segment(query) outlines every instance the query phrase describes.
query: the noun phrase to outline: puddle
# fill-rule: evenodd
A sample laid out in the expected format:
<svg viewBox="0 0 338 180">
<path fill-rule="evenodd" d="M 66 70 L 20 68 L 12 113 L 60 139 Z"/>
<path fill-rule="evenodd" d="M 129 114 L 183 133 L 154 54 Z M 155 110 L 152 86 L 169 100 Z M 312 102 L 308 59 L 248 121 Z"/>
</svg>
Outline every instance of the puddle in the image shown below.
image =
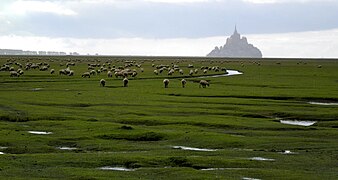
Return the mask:
<svg viewBox="0 0 338 180">
<path fill-rule="evenodd" d="M 272 159 L 260 157 L 251 157 L 253 158 L 249 158 L 249 160 L 262 161 L 275 161 L 275 159 Z"/>
<path fill-rule="evenodd" d="M 54 134 L 52 132 L 48 132 L 38 131 L 28 131 L 28 133 L 35 134 L 43 135 Z"/>
<path fill-rule="evenodd" d="M 230 136 L 235 137 L 244 137 L 246 136 L 242 135 L 233 134 Z"/>
<path fill-rule="evenodd" d="M 338 104 L 338 103 L 331 103 L 317 102 L 308 102 L 309 104 L 316 105 L 330 106 L 333 105 L 333 106 L 337 106 Z"/>
<path fill-rule="evenodd" d="M 296 154 L 296 153 L 289 150 L 285 150 L 281 152 L 279 153 L 281 154 Z"/>
<path fill-rule="evenodd" d="M 306 126 L 310 126 L 316 123 L 318 121 L 305 121 L 289 120 L 280 120 L 280 123 L 285 124 L 291 125 Z"/>
<path fill-rule="evenodd" d="M 98 168 L 102 170 L 117 171 L 135 171 L 135 169 L 130 169 L 122 167 L 114 167 L 107 166 L 103 167 Z"/>
<path fill-rule="evenodd" d="M 239 75 L 243 74 L 243 73 L 236 70 L 227 70 L 227 74 L 216 75 L 210 76 L 202 76 L 197 78 L 209 78 L 212 77 L 210 78 L 220 77 L 224 77 L 228 76 Z"/>
<path fill-rule="evenodd" d="M 261 180 L 256 178 L 255 178 L 243 177 L 242 180 Z"/>
<path fill-rule="evenodd" d="M 2 155 L 6 153 L 0 152 L 0 155 Z"/>
<path fill-rule="evenodd" d="M 32 91 L 39 91 L 43 88 L 33 88 Z"/>
<path fill-rule="evenodd" d="M 233 150 L 240 151 L 254 151 L 254 149 L 250 149 L 240 148 L 233 148 Z"/>
<path fill-rule="evenodd" d="M 57 149 L 64 150 L 76 150 L 78 148 L 65 147 L 56 147 Z"/>
<path fill-rule="evenodd" d="M 208 168 L 204 169 L 200 169 L 203 171 L 209 171 L 224 170 L 238 170 L 249 169 L 247 168 Z"/>
<path fill-rule="evenodd" d="M 191 150 L 189 151 L 203 151 L 207 152 L 218 151 L 215 149 L 209 149 L 195 148 L 191 147 L 179 146 L 173 146 L 174 149 Z"/>
</svg>

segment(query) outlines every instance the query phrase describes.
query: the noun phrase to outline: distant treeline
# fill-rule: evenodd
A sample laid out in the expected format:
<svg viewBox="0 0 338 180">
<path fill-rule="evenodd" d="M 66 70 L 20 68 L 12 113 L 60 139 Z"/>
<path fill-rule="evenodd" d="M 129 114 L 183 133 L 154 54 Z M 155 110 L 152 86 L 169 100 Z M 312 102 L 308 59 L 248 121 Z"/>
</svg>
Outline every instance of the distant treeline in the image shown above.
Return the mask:
<svg viewBox="0 0 338 180">
<path fill-rule="evenodd" d="M 66 55 L 68 54 L 64 52 L 48 51 L 27 51 L 11 49 L 0 49 L 0 55 Z M 75 52 L 70 52 L 69 55 L 79 55 L 79 53 Z"/>
</svg>

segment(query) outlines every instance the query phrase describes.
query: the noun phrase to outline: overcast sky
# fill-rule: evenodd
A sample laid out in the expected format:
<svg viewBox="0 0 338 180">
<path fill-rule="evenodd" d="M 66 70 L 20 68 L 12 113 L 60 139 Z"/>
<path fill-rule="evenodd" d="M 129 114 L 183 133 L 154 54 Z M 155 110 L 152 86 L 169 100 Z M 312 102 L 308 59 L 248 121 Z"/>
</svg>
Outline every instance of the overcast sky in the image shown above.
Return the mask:
<svg viewBox="0 0 338 180">
<path fill-rule="evenodd" d="M 248 38 L 249 43 L 253 44 L 261 50 L 264 57 L 338 57 L 338 0 L 33 0 L 29 1 L 19 0 L 0 0 L 0 48 L 22 49 L 27 50 L 76 51 L 82 54 L 91 53 L 118 55 L 157 55 L 190 56 L 204 56 L 216 46 L 224 45 L 227 37 L 231 35 L 236 24 L 240 33 Z"/>
</svg>

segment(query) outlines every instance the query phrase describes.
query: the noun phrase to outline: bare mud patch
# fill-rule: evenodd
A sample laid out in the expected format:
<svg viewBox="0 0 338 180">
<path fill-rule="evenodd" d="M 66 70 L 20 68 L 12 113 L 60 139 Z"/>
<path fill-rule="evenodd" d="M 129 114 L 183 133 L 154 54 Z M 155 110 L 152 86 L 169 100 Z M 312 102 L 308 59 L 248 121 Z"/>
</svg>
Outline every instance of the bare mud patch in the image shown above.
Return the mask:
<svg viewBox="0 0 338 180">
<path fill-rule="evenodd" d="M 180 146 L 172 146 L 173 149 L 179 149 L 186 150 L 195 151 L 210 152 L 217 151 L 217 149 L 211 149 L 197 148 L 192 147 Z"/>
<path fill-rule="evenodd" d="M 103 167 L 97 168 L 101 170 L 114 171 L 129 171 L 130 172 L 131 171 L 135 171 L 135 169 L 131 169 L 123 167 L 117 167 L 105 166 Z"/>
</svg>

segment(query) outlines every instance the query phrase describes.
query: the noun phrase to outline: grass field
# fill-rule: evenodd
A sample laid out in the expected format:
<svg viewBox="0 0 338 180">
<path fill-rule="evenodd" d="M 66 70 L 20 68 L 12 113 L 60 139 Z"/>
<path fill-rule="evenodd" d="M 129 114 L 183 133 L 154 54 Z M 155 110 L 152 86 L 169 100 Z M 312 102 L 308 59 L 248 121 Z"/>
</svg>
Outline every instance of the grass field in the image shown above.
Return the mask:
<svg viewBox="0 0 338 180">
<path fill-rule="evenodd" d="M 24 65 L 28 62 L 46 62 L 57 72 L 51 75 L 49 71 L 25 70 L 21 77 L 9 77 L 9 71 L 0 71 L 0 179 L 43 179 L 47 178 L 64 179 L 246 179 L 338 179 L 338 60 L 290 60 L 220 59 L 149 57 L 37 57 L 5 56 L 0 58 L 0 66 L 11 61 L 16 71 L 19 67 L 13 63 L 18 62 Z M 122 78 L 108 78 L 105 72 L 90 78 L 82 78 L 81 74 L 87 71 L 88 63 L 104 63 L 123 67 L 126 61 L 132 61 L 143 65 L 144 73 L 134 66 L 138 73 L 135 78 L 129 77 L 129 87 L 123 87 Z M 242 75 L 223 77 L 203 77 L 201 66 L 217 66 L 240 71 Z M 169 77 L 165 73 L 158 75 L 154 74 L 152 64 L 179 65 L 184 71 L 184 76 L 177 73 Z M 62 76 L 57 73 L 68 62 L 75 62 L 75 66 L 69 67 L 75 72 L 75 76 Z M 283 124 L 279 120 L 315 121 L 312 126 L 303 126 Z M 199 69 L 199 73 L 190 78 L 188 64 L 193 64 L 195 69 Z M 199 88 L 198 82 L 202 79 L 208 80 L 211 87 Z M 163 81 L 166 77 L 170 79 L 169 88 L 164 88 Z M 184 77 L 187 81 L 186 87 L 182 89 L 180 81 Z M 106 79 L 106 87 L 100 87 L 99 79 Z M 33 134 L 28 131 L 48 132 L 46 134 Z M 223 73 L 209 71 L 207 75 Z"/>
</svg>

